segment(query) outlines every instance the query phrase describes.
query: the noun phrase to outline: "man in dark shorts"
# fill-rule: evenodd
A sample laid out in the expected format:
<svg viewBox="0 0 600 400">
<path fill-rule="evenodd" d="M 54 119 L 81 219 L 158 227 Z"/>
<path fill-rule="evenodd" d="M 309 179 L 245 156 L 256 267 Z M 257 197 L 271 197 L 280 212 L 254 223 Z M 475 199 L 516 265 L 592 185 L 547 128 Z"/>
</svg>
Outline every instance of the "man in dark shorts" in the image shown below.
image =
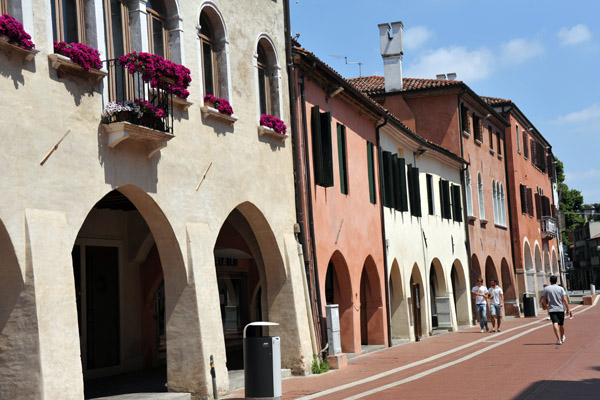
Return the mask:
<svg viewBox="0 0 600 400">
<path fill-rule="evenodd" d="M 573 315 L 569 308 L 566 298 L 566 293 L 565 289 L 557 285 L 557 276 L 553 275 L 550 278 L 551 285 L 545 288 L 542 294 L 543 308 L 548 310 L 552 322 L 553 330 L 557 339 L 556 345 L 560 345 L 563 344 L 566 338 L 565 336 L 564 323 L 565 312 L 571 316 Z"/>
</svg>

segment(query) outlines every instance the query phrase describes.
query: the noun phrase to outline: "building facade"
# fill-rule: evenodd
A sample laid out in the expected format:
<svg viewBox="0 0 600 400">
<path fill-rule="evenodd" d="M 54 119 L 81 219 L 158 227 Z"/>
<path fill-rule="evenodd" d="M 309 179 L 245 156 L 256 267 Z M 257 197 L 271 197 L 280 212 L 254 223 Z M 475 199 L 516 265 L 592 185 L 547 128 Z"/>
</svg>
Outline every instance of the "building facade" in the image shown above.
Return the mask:
<svg viewBox="0 0 600 400">
<path fill-rule="evenodd" d="M 163 1 L 118 2 L 81 0 L 75 9 L 61 2 L 6 0 L 33 39 L 35 52 L 0 43 L 0 117 L 4 127 L 0 133 L 6 144 L 0 165 L 5 172 L 1 185 L 0 222 L 0 333 L 0 398 L 40 398 L 82 399 L 89 382 L 95 378 L 148 369 L 158 369 L 169 391 L 192 393 L 195 397 L 208 397 L 212 390 L 209 359 L 214 358 L 218 393 L 228 392 L 228 370 L 241 368 L 241 336 L 245 323 L 262 320 L 280 323 L 264 332 L 281 337 L 282 364 L 296 373 L 308 373 L 312 354 L 301 270 L 294 233 L 295 214 L 292 146 L 288 136 L 260 125 L 261 114 L 276 116 L 289 125 L 289 103 L 286 62 L 285 2 Z M 112 60 L 134 51 L 150 53 L 190 69 L 189 97 L 173 95 L 174 82 L 140 78 L 147 70 L 127 71 L 121 63 Z M 67 58 L 54 54 L 53 41 L 80 42 L 99 50 L 103 65 L 88 71 Z M 107 114 L 110 101 L 137 100 L 143 111 Z M 208 94 L 229 102 L 234 114 L 224 112 L 226 103 L 210 104 L 203 97 Z M 262 19 L 246 18 L 258 11 Z M 185 69 L 168 65 L 185 76 Z"/>
</svg>

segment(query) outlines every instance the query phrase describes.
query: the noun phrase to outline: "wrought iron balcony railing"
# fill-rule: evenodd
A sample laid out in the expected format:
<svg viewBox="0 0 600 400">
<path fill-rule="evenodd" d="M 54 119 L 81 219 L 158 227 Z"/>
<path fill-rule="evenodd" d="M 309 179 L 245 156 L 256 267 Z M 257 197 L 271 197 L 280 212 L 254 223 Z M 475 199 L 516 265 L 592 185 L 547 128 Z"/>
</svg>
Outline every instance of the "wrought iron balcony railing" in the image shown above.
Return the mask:
<svg viewBox="0 0 600 400">
<path fill-rule="evenodd" d="M 117 102 L 122 105 L 138 105 L 141 112 L 123 111 L 103 116 L 105 123 L 124 121 L 160 131 L 173 134 L 173 94 L 142 79 L 142 73 L 130 74 L 126 68 L 120 65 L 117 59 L 103 61 L 107 64 L 108 78 L 108 94 L 110 102 Z"/>
<path fill-rule="evenodd" d="M 541 219 L 541 230 L 543 238 L 551 237 L 552 238 L 558 236 L 558 228 L 557 219 L 553 217 L 549 216 L 543 216 Z"/>
</svg>

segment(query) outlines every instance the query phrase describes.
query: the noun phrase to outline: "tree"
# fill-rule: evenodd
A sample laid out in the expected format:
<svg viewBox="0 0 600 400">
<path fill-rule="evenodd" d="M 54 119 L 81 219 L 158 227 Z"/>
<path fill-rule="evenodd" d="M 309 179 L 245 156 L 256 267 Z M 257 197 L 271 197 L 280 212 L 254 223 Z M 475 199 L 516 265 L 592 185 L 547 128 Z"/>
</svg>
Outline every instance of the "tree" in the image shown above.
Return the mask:
<svg viewBox="0 0 600 400">
<path fill-rule="evenodd" d="M 581 214 L 584 199 L 580 191 L 575 189 L 570 189 L 564 182 L 565 178 L 564 171 L 564 166 L 562 162 L 556 158 L 556 174 L 559 196 L 559 209 L 564 216 L 565 222 L 564 232 L 561 232 L 564 245 L 570 245 L 572 244 L 568 237 L 568 233 L 573 232 L 577 226 L 583 224 L 585 221 Z"/>
</svg>

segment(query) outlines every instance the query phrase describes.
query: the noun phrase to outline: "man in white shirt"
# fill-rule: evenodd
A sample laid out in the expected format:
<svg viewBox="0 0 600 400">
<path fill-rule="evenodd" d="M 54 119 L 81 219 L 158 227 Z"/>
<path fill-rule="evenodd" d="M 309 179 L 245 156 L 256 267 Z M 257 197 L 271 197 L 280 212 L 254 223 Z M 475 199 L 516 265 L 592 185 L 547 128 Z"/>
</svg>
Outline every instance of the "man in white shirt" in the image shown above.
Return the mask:
<svg viewBox="0 0 600 400">
<path fill-rule="evenodd" d="M 488 291 L 488 296 L 490 299 L 490 304 L 492 324 L 492 332 L 496 331 L 496 326 L 495 322 L 497 318 L 497 332 L 501 332 L 500 328 L 502 317 L 502 313 L 503 303 L 504 297 L 502 288 L 498 285 L 496 279 L 490 279 L 490 288 Z"/>
<path fill-rule="evenodd" d="M 481 333 L 485 332 L 489 332 L 487 320 L 487 303 L 488 291 L 484 284 L 482 278 L 477 278 L 477 285 L 472 288 L 472 293 L 475 300 L 476 305 L 477 309 L 477 313 L 479 317 L 479 321 L 481 329 Z"/>
<path fill-rule="evenodd" d="M 565 312 L 571 316 L 573 315 L 569 308 L 566 298 L 566 293 L 565 289 L 557 285 L 557 276 L 553 275 L 550 278 L 551 285 L 545 288 L 542 294 L 542 298 L 545 309 L 548 309 L 552 324 L 553 330 L 557 339 L 556 345 L 562 345 L 565 341 L 564 318 Z"/>
</svg>

